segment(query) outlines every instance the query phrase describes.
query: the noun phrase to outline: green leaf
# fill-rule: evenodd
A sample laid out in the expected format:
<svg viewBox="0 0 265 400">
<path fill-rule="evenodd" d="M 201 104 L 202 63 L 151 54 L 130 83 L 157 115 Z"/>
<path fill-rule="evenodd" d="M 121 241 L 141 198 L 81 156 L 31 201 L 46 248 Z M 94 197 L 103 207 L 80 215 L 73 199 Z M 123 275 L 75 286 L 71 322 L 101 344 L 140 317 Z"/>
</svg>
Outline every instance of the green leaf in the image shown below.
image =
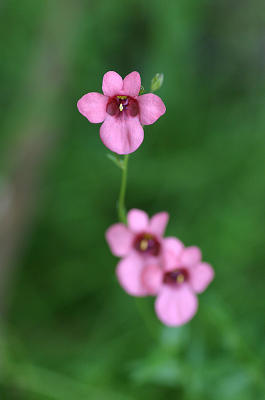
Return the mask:
<svg viewBox="0 0 265 400">
<path fill-rule="evenodd" d="M 123 160 L 119 159 L 119 157 L 113 154 L 107 154 L 107 156 L 118 168 L 123 169 L 124 165 L 123 164 Z"/>
</svg>

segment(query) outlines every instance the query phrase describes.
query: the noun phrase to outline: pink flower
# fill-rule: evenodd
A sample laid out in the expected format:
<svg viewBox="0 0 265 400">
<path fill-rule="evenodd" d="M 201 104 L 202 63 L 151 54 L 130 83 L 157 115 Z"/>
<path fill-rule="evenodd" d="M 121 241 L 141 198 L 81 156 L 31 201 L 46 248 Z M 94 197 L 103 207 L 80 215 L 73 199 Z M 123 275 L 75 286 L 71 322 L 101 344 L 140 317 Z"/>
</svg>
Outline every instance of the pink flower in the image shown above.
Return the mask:
<svg viewBox="0 0 265 400">
<path fill-rule="evenodd" d="M 144 211 L 133 209 L 128 212 L 127 221 L 128 219 L 128 227 L 121 223 L 114 224 L 106 231 L 106 239 L 113 254 L 123 258 L 118 264 L 117 269 L 117 277 L 122 287 L 130 294 L 136 296 L 143 296 L 149 294 L 148 288 L 143 285 L 141 277 L 146 263 L 158 262 L 162 258 L 163 252 L 163 236 L 168 220 L 168 214 L 164 212 L 156 214 L 149 220 L 148 216 Z"/>
<path fill-rule="evenodd" d="M 92 92 L 85 95 L 78 101 L 77 105 L 79 112 L 85 116 L 91 123 L 103 123 L 100 129 L 100 137 L 105 146 L 114 152 L 121 154 L 128 154 L 134 152 L 141 144 L 144 138 L 144 133 L 142 125 L 149 125 L 154 123 L 166 110 L 164 103 L 158 96 L 150 93 L 139 96 L 141 85 L 141 79 L 138 72 L 133 72 L 126 76 L 124 81 L 120 75 L 113 71 L 109 71 L 103 76 L 102 90 L 104 94 Z"/>
<path fill-rule="evenodd" d="M 162 267 L 158 264 L 146 265 L 142 279 L 146 287 L 149 286 L 149 293 L 156 293 L 155 309 L 159 319 L 165 324 L 169 326 L 177 326 L 187 323 L 195 314 L 198 307 L 198 302 L 196 294 L 204 291 L 212 280 L 214 276 L 214 272 L 211 266 L 207 263 L 201 261 L 201 252 L 199 248 L 194 246 L 185 248 L 181 242 L 175 238 L 164 239 L 164 257 Z"/>
</svg>

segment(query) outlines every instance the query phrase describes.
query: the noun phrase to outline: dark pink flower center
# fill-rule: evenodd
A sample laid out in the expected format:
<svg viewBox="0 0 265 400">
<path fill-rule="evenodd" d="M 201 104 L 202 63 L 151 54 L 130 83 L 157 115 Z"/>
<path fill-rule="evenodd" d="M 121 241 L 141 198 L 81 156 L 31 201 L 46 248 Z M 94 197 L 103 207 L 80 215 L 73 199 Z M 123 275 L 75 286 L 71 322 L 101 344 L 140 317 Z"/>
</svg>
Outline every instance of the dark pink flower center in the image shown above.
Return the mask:
<svg viewBox="0 0 265 400">
<path fill-rule="evenodd" d="M 189 275 L 188 271 L 184 268 L 178 268 L 178 269 L 168 272 L 164 274 L 163 282 L 166 284 L 173 286 L 180 286 L 189 279 Z"/>
<path fill-rule="evenodd" d="M 140 253 L 154 256 L 158 256 L 158 255 L 160 251 L 160 244 L 158 240 L 154 235 L 147 233 L 142 233 L 138 235 L 137 235 L 134 242 L 134 248 Z"/>
<path fill-rule="evenodd" d="M 125 114 L 134 117 L 139 114 L 139 108 L 137 100 L 133 98 L 128 96 L 119 95 L 111 98 L 110 98 L 106 108 L 106 112 L 110 115 L 113 116 L 117 116 L 117 117 Z"/>
</svg>

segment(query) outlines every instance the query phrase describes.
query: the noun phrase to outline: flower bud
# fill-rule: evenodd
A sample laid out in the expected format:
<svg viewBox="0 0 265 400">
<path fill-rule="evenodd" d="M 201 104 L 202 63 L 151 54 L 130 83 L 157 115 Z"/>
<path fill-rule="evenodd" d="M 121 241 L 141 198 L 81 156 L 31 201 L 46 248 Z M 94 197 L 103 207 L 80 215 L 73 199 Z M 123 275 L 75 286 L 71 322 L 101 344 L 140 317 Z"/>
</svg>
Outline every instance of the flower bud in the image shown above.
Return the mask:
<svg viewBox="0 0 265 400">
<path fill-rule="evenodd" d="M 162 73 L 157 73 L 153 78 L 151 82 L 151 92 L 154 92 L 160 89 L 163 83 L 164 78 L 164 74 Z"/>
</svg>

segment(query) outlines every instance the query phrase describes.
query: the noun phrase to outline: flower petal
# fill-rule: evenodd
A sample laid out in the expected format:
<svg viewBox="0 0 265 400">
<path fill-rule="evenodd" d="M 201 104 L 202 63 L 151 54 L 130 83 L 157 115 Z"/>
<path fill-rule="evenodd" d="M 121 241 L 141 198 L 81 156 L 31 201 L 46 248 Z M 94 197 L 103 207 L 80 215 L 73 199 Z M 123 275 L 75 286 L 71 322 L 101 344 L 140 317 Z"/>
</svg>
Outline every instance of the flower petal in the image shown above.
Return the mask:
<svg viewBox="0 0 265 400">
<path fill-rule="evenodd" d="M 121 93 L 123 86 L 123 80 L 121 76 L 117 73 L 113 71 L 109 71 L 103 76 L 102 89 L 104 95 L 111 97 L 111 96 L 118 95 Z"/>
<path fill-rule="evenodd" d="M 172 237 L 168 237 L 168 238 L 163 239 L 163 264 L 164 268 L 166 271 L 170 271 L 175 269 L 179 266 L 180 262 L 180 257 L 183 250 L 184 246 L 180 240 L 176 238 Z"/>
<path fill-rule="evenodd" d="M 157 119 L 165 113 L 166 109 L 166 108 L 161 98 L 154 94 L 145 94 L 143 95 L 142 95 L 137 98 L 140 110 L 140 120 L 141 124 L 145 125 L 149 125 L 154 123 Z"/>
<path fill-rule="evenodd" d="M 83 115 L 92 123 L 99 123 L 103 122 L 106 116 L 106 108 L 108 100 L 109 99 L 105 96 L 99 93 L 93 92 L 86 94 L 78 101 L 77 105 L 79 112 Z"/>
<path fill-rule="evenodd" d="M 169 326 L 178 326 L 186 323 L 193 317 L 196 312 L 198 307 L 198 303 L 196 295 L 191 290 L 188 285 L 183 285 L 179 288 L 172 288 L 166 285 L 164 285 L 161 291 L 156 300 L 155 305 L 155 309 L 159 319 L 165 324 Z"/>
<path fill-rule="evenodd" d="M 129 252 L 131 248 L 132 245 L 133 235 L 125 225 L 121 223 L 117 223 L 109 227 L 105 234 L 106 238 L 107 241 L 112 253 L 117 256 L 120 257 L 126 256 Z"/>
<path fill-rule="evenodd" d="M 155 234 L 161 236 L 163 236 L 167 223 L 168 223 L 169 215 L 167 212 L 162 212 L 155 214 L 150 220 L 149 227 L 150 231 Z"/>
<path fill-rule="evenodd" d="M 214 276 L 214 271 L 212 267 L 207 263 L 200 263 L 191 269 L 190 283 L 192 287 L 195 292 L 200 293 L 204 291 L 212 280 L 213 280 Z"/>
<path fill-rule="evenodd" d="M 128 226 L 130 230 L 137 233 L 145 230 L 148 229 L 148 224 L 149 220 L 148 216 L 144 211 L 137 209 L 133 209 L 129 211 L 127 215 Z"/>
<path fill-rule="evenodd" d="M 157 294 L 161 286 L 162 282 L 163 275 L 162 270 L 159 265 L 155 264 L 149 264 L 144 267 L 142 274 L 142 281 L 148 293 L 148 294 L 153 295 Z"/>
<path fill-rule="evenodd" d="M 182 266 L 191 267 L 201 261 L 201 256 L 202 258 L 201 251 L 198 247 L 194 246 L 191 246 L 184 249 L 181 255 L 181 260 Z"/>
<path fill-rule="evenodd" d="M 128 96 L 135 97 L 139 94 L 141 86 L 141 80 L 140 75 L 138 72 L 134 71 L 126 76 L 124 79 L 123 84 L 123 93 Z"/>
<path fill-rule="evenodd" d="M 107 116 L 105 120 L 100 129 L 100 135 L 101 139 L 105 146 L 109 148 L 110 150 L 119 154 L 128 154 L 134 152 L 141 144 L 144 138 L 144 133 L 138 117 L 125 117 L 118 118 L 110 116 Z"/>
<path fill-rule="evenodd" d="M 121 286 L 123 287 L 125 291 L 131 295 L 136 296 L 144 296 L 148 294 L 146 289 L 143 284 L 142 277 L 142 273 L 144 266 L 140 257 L 135 253 L 133 253 L 127 257 L 123 259 L 118 263 L 116 271 L 117 277 Z"/>
</svg>

